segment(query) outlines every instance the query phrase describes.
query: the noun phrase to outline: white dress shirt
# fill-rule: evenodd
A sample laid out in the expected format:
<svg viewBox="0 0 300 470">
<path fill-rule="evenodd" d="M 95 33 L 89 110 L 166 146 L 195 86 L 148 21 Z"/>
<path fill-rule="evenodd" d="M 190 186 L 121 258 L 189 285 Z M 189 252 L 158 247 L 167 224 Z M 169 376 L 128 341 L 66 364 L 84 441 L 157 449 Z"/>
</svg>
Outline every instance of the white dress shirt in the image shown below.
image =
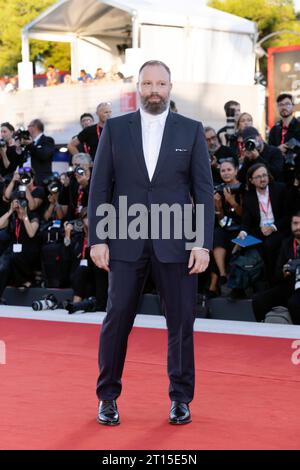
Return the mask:
<svg viewBox="0 0 300 470">
<path fill-rule="evenodd" d="M 164 130 L 167 117 L 169 112 L 169 107 L 164 112 L 158 115 L 153 115 L 148 113 L 140 108 L 142 133 L 143 149 L 145 161 L 150 181 L 152 179 L 157 163 L 161 146 Z"/>
</svg>

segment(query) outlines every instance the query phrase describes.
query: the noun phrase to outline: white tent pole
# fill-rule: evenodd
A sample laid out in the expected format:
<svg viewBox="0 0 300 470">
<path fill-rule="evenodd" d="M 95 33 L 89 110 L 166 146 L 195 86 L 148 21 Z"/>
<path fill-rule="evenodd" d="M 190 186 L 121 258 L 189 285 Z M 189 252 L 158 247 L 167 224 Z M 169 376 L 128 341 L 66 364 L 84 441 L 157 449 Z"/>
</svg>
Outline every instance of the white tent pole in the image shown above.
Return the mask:
<svg viewBox="0 0 300 470">
<path fill-rule="evenodd" d="M 30 55 L 29 42 L 29 38 L 28 31 L 23 31 L 22 34 L 22 61 L 25 62 L 29 62 L 30 60 Z"/>
<path fill-rule="evenodd" d="M 139 21 L 137 13 L 135 11 L 132 17 L 132 48 L 134 49 L 139 47 Z"/>
<path fill-rule="evenodd" d="M 79 75 L 78 53 L 78 40 L 76 36 L 75 35 L 72 39 L 71 44 L 71 75 L 73 80 L 77 80 L 77 79 Z"/>
</svg>

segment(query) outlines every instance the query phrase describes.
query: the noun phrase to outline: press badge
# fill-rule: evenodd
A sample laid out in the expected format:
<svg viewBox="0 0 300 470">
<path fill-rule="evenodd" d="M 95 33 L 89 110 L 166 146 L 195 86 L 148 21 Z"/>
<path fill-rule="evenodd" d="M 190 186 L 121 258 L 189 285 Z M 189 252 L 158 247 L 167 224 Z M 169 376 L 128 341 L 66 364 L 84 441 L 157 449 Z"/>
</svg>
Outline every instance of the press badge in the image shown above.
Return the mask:
<svg viewBox="0 0 300 470">
<path fill-rule="evenodd" d="M 14 244 L 13 247 L 13 252 L 16 253 L 22 253 L 22 244 Z"/>
<path fill-rule="evenodd" d="M 88 267 L 88 260 L 86 259 L 82 259 L 80 263 L 80 266 Z"/>
</svg>

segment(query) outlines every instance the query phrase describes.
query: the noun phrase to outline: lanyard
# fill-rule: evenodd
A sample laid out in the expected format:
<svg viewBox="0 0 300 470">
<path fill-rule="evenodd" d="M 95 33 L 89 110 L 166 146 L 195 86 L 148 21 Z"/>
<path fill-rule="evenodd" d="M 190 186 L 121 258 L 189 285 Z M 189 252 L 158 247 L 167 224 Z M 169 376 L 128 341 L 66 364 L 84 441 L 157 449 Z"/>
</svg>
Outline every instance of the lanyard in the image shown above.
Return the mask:
<svg viewBox="0 0 300 470">
<path fill-rule="evenodd" d="M 88 243 L 87 242 L 87 238 L 84 238 L 83 246 L 82 255 L 82 259 L 85 259 L 85 254 Z"/>
<path fill-rule="evenodd" d="M 98 140 L 99 141 L 101 133 L 100 129 L 100 125 L 98 123 L 96 127 L 97 132 Z"/>
<path fill-rule="evenodd" d="M 83 198 L 84 192 L 84 190 L 80 188 L 79 187 L 78 193 L 77 208 L 78 208 L 82 205 L 81 203 Z"/>
<path fill-rule="evenodd" d="M 270 206 L 270 196 L 268 195 L 267 207 L 265 208 L 262 203 L 263 202 L 259 201 L 259 205 L 261 210 L 267 218 Z"/>
<path fill-rule="evenodd" d="M 17 243 L 19 243 L 20 232 L 21 228 L 21 221 L 18 219 L 16 219 L 16 227 L 15 232 Z"/>
<path fill-rule="evenodd" d="M 297 248 L 298 244 L 295 238 L 293 244 L 294 252 L 294 256 L 296 259 L 297 255 Z"/>
<path fill-rule="evenodd" d="M 284 144 L 285 138 L 286 135 L 288 131 L 288 127 L 282 126 L 281 140 L 281 144 Z"/>
</svg>

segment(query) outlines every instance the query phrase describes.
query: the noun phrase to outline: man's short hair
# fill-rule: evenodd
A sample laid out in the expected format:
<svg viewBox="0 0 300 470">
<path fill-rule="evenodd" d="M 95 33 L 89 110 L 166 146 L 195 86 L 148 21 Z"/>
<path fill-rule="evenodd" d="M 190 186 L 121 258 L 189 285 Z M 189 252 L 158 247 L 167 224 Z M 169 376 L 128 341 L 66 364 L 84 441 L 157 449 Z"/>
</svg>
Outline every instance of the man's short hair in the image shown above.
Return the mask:
<svg viewBox="0 0 300 470">
<path fill-rule="evenodd" d="M 87 165 L 92 166 L 92 160 L 91 156 L 87 153 L 85 153 L 81 152 L 74 155 L 73 154 L 72 160 L 72 164 L 81 165 Z M 75 162 L 76 159 L 76 164 Z"/>
<path fill-rule="evenodd" d="M 94 118 L 92 114 L 88 113 L 83 113 L 80 117 L 80 121 L 82 121 L 82 119 L 87 118 L 91 118 L 94 122 Z"/>
<path fill-rule="evenodd" d="M 11 132 L 15 132 L 15 130 L 13 126 L 8 122 L 5 122 L 1 124 L 1 127 L 5 127 L 9 129 Z"/>
<path fill-rule="evenodd" d="M 96 111 L 97 113 L 99 109 L 103 107 L 110 106 L 111 106 L 111 102 L 102 102 L 99 104 L 98 105 L 96 109 Z"/>
<path fill-rule="evenodd" d="M 36 127 L 40 132 L 44 132 L 44 126 L 43 122 L 39 119 L 35 119 L 31 121 L 32 126 Z"/>
<path fill-rule="evenodd" d="M 164 62 L 157 60 L 150 60 L 146 62 L 141 66 L 141 67 L 139 71 L 139 77 L 143 69 L 149 66 L 162 66 L 166 70 L 169 75 L 170 81 L 171 79 L 171 73 L 170 69 Z"/>
<path fill-rule="evenodd" d="M 224 110 L 226 114 L 228 113 L 229 109 L 233 107 L 234 106 L 240 106 L 240 103 L 236 101 L 232 100 L 229 101 L 224 104 Z"/>
<path fill-rule="evenodd" d="M 215 129 L 210 126 L 205 126 L 204 129 L 204 133 L 208 132 L 212 132 L 211 131 L 215 133 L 215 135 L 217 135 Z"/>
<path fill-rule="evenodd" d="M 295 217 L 300 217 L 300 209 L 298 209 L 292 214 L 292 218 Z"/>
<path fill-rule="evenodd" d="M 276 100 L 277 103 L 279 103 L 285 99 L 289 99 L 294 105 L 293 96 L 291 94 L 287 93 L 282 93 L 280 94 L 279 94 Z"/>
</svg>

